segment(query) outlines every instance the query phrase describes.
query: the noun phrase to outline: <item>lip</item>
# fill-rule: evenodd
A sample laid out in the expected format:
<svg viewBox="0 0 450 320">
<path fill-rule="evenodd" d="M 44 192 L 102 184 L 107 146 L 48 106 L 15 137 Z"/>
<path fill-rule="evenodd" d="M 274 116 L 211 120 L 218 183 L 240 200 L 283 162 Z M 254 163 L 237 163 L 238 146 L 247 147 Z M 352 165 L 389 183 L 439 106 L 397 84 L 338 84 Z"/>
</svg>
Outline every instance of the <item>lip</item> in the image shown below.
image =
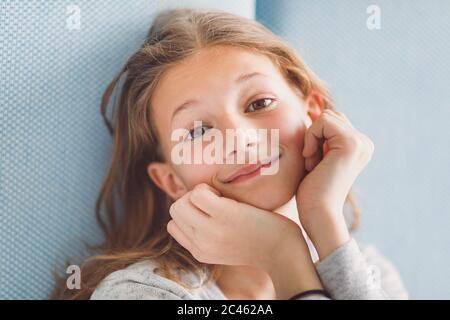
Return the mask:
<svg viewBox="0 0 450 320">
<path fill-rule="evenodd" d="M 224 180 L 224 183 L 231 183 L 246 180 L 259 175 L 262 168 L 269 167 L 274 162 L 280 159 L 282 155 L 280 154 L 263 161 L 258 161 L 258 163 L 254 164 L 245 165 L 233 173 Z"/>
</svg>

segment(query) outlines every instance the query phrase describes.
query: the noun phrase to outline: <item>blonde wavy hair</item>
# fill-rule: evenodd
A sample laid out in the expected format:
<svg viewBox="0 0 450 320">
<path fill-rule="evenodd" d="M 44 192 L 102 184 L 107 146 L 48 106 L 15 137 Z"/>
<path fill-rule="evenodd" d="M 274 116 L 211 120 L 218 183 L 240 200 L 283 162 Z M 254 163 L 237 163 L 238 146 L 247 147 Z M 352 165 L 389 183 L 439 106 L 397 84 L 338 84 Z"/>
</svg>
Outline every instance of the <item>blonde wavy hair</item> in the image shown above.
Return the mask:
<svg viewBox="0 0 450 320">
<path fill-rule="evenodd" d="M 113 147 L 111 163 L 97 200 L 95 212 L 97 220 L 104 234 L 104 242 L 94 249 L 101 253 L 90 257 L 81 264 L 81 290 L 68 290 L 64 277 L 58 278 L 50 299 L 88 299 L 101 281 L 109 274 L 137 262 L 152 258 L 158 259 L 161 267 L 156 271 L 188 288 L 175 270 L 195 272 L 207 276 L 205 281 L 218 279 L 222 266 L 200 263 L 168 234 L 166 226 L 170 219 L 169 210 L 172 200 L 154 184 L 147 174 L 148 163 L 155 161 L 165 161 L 160 151 L 150 103 L 153 92 L 165 71 L 203 48 L 219 45 L 233 46 L 264 54 L 270 59 L 293 88 L 299 89 L 305 96 L 315 89 L 322 97 L 326 108 L 334 108 L 330 95 L 323 83 L 305 64 L 289 44 L 256 21 L 218 10 L 209 10 L 181 8 L 162 11 L 156 16 L 143 44 L 121 68 L 104 92 L 101 102 L 101 113 L 112 138 Z M 359 213 L 350 192 L 346 200 L 352 208 L 351 231 L 358 225 Z M 123 76 L 125 76 L 117 98 L 115 94 L 112 105 L 113 122 L 108 119 L 107 110 L 111 98 Z"/>
</svg>

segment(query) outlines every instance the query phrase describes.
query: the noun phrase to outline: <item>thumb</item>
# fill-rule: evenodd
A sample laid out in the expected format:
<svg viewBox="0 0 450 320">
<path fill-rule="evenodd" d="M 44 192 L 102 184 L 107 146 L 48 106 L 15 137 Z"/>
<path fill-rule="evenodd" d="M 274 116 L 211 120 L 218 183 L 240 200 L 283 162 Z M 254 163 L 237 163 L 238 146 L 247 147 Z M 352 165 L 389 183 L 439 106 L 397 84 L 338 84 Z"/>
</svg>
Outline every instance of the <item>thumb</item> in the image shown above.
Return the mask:
<svg viewBox="0 0 450 320">
<path fill-rule="evenodd" d="M 223 208 L 223 202 L 226 198 L 221 197 L 221 195 L 219 191 L 209 185 L 205 183 L 197 184 L 190 193 L 190 197 L 189 198 L 192 204 L 193 204 L 198 208 L 211 216 L 218 215 L 222 205 Z"/>
<path fill-rule="evenodd" d="M 219 196 L 220 198 L 221 194 L 218 190 L 214 188 L 210 185 L 206 183 L 200 183 L 194 187 L 194 191 L 196 189 L 201 189 L 210 191 L 214 193 L 218 196 Z"/>
</svg>

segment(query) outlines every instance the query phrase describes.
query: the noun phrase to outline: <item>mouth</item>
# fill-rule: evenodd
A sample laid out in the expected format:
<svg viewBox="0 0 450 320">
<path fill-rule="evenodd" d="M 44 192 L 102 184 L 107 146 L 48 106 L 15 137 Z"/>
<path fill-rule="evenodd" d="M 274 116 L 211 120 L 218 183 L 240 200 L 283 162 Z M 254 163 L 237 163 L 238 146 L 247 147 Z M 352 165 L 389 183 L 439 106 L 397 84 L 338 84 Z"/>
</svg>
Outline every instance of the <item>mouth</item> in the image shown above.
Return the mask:
<svg viewBox="0 0 450 320">
<path fill-rule="evenodd" d="M 242 167 L 224 180 L 224 183 L 230 184 L 231 183 L 236 183 L 245 181 L 258 176 L 261 174 L 261 168 L 267 168 L 271 166 L 282 157 L 282 154 L 278 154 L 278 155 L 260 162 L 256 164 L 252 164 L 246 165 Z"/>
</svg>

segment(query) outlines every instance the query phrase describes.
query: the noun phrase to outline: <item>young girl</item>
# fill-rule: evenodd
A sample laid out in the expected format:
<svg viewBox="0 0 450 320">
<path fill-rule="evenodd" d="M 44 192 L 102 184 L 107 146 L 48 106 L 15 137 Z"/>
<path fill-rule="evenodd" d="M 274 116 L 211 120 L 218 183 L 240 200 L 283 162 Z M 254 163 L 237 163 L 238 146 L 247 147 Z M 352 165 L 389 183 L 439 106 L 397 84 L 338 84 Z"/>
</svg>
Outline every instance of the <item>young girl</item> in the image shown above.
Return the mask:
<svg viewBox="0 0 450 320">
<path fill-rule="evenodd" d="M 132 55 L 108 87 L 102 99 L 101 111 L 113 139 L 112 162 L 96 205 L 97 219 L 105 234 L 102 254 L 91 257 L 81 265 L 81 290 L 68 290 L 63 279 L 52 294 L 53 298 L 96 299 L 405 299 L 407 293 L 395 268 L 372 247 L 359 246 L 349 232 L 357 225 L 357 212 L 349 192 L 353 183 L 370 159 L 374 148 L 369 138 L 355 129 L 345 115 L 334 110 L 331 99 L 323 85 L 289 45 L 257 22 L 217 10 L 174 9 L 161 12 L 156 18 L 142 47 Z M 209 163 L 174 163 L 170 153 L 177 142 L 171 139 L 172 132 L 180 127 L 188 132 L 181 143 L 191 145 L 211 129 L 279 129 L 278 151 L 266 166 L 279 166 L 276 175 L 261 175 L 261 161 L 256 165 Z M 260 142 L 257 138 L 250 141 L 238 138 L 235 148 L 222 154 L 225 159 L 240 152 L 251 153 Z M 118 102 L 114 101 L 113 123 L 106 118 L 108 102 L 123 74 Z M 353 219 L 343 215 L 346 201 L 353 207 Z M 201 126 L 193 127 L 194 121 L 201 121 Z"/>
</svg>

